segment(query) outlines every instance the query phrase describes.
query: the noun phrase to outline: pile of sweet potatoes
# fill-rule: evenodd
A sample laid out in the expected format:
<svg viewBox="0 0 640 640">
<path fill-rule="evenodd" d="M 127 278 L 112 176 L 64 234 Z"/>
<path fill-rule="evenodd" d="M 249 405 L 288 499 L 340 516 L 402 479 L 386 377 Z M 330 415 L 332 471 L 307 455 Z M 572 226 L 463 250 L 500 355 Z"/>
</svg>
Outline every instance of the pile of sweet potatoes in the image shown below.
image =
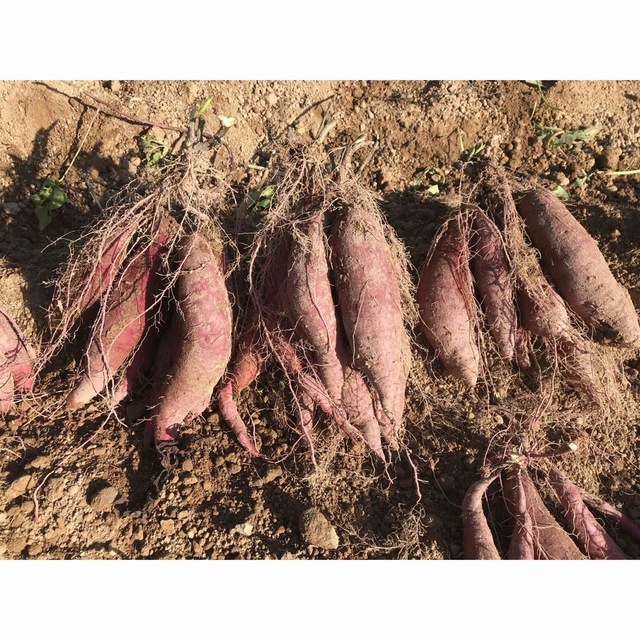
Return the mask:
<svg viewBox="0 0 640 640">
<path fill-rule="evenodd" d="M 216 218 L 217 210 L 209 198 L 210 192 L 188 180 L 196 152 L 192 150 L 184 165 L 179 165 L 145 189 L 129 189 L 105 214 L 88 236 L 84 245 L 62 268 L 49 314 L 51 341 L 46 357 L 51 356 L 65 340 L 72 338 L 78 325 L 87 326 L 89 334 L 80 374 L 73 388 L 66 396 L 65 405 L 68 410 L 77 410 L 99 396 L 113 408 L 145 380 L 151 383 L 148 399 L 148 429 L 157 443 L 175 440 L 184 421 L 199 415 L 209 406 L 214 388 L 224 373 L 231 355 L 233 319 L 231 299 L 227 289 L 224 248 Z"/>
<path fill-rule="evenodd" d="M 466 493 L 462 506 L 463 536 L 463 554 L 465 559 L 545 559 L 569 560 L 574 559 L 623 559 L 627 557 L 586 504 L 609 518 L 632 537 L 640 542 L 640 526 L 608 504 L 584 495 L 558 468 L 550 464 L 545 465 L 538 471 L 554 492 L 565 522 L 566 530 L 551 513 L 545 504 L 525 465 L 512 463 L 495 473 L 473 484 Z M 487 493 L 493 487 L 500 491 L 507 516 L 507 525 L 510 531 L 503 553 L 499 550 L 484 509 L 483 501 Z"/>
<path fill-rule="evenodd" d="M 287 166 L 286 179 L 276 184 L 271 207 L 252 246 L 249 270 L 249 302 L 244 313 L 245 330 L 239 339 L 229 373 L 218 394 L 220 413 L 249 452 L 260 455 L 239 413 L 234 399 L 257 375 L 265 358 L 275 362 L 286 376 L 296 428 L 313 452 L 313 434 L 317 408 L 354 441 L 361 440 L 381 459 L 385 460 L 384 443 L 396 450 L 401 444 L 406 385 L 412 360 L 407 326 L 407 300 L 411 299 L 409 278 L 402 247 L 384 220 L 376 201 L 361 187 L 348 167 L 334 174 L 323 174 L 317 163 L 298 148 L 299 155 Z"/>
<path fill-rule="evenodd" d="M 631 350 L 640 348 L 640 325 L 628 292 L 614 278 L 596 243 L 560 200 L 547 191 L 536 189 L 518 194 L 515 201 L 505 180 L 490 188 L 480 206 L 470 203 L 444 224 L 434 239 L 421 273 L 417 297 L 424 335 L 449 373 L 473 387 L 485 371 L 485 355 L 491 343 L 503 361 L 528 370 L 535 355 L 534 346 L 541 343 L 570 379 L 596 400 L 605 401 L 619 383 L 619 358 L 609 350 L 600 348 L 594 340 L 603 339 Z"/>
</svg>

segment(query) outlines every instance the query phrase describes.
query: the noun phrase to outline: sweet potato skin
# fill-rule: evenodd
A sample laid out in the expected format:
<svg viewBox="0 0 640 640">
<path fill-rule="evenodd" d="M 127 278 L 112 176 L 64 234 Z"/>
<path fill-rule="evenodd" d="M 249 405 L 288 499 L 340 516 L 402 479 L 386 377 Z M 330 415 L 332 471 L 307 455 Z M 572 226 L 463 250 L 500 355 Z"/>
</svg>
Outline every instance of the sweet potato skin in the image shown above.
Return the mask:
<svg viewBox="0 0 640 640">
<path fill-rule="evenodd" d="M 585 559 L 582 554 L 567 532 L 558 524 L 543 502 L 538 491 L 527 473 L 522 473 L 521 480 L 526 502 L 533 522 L 535 559 L 564 560 Z"/>
<path fill-rule="evenodd" d="M 533 243 L 540 252 L 542 261 L 558 290 L 574 313 L 584 320 L 588 325 L 606 334 L 627 346 L 635 348 L 640 348 L 640 327 L 637 314 L 628 292 L 616 281 L 595 241 L 562 203 L 550 192 L 542 190 L 533 190 L 525 193 L 517 203 L 518 210 L 525 222 L 527 231 Z"/>
<path fill-rule="evenodd" d="M 428 342 L 436 351 L 439 358 L 450 374 L 474 387 L 479 376 L 480 356 L 476 340 L 475 317 L 471 273 L 469 267 L 469 248 L 463 233 L 460 216 L 447 221 L 435 238 L 422 270 L 417 291 L 417 296 L 422 330 Z"/>
<path fill-rule="evenodd" d="M 605 559 L 627 559 L 623 552 L 597 521 L 584 503 L 577 487 L 564 476 L 559 470 L 552 466 L 549 471 L 549 479 L 565 511 L 570 530 L 576 537 L 590 558 Z"/>
<path fill-rule="evenodd" d="M 391 420 L 396 430 L 400 428 L 404 411 L 405 393 L 411 358 L 409 342 L 404 325 L 404 316 L 397 276 L 382 225 L 376 213 L 363 207 L 353 206 L 343 211 L 335 220 L 332 230 L 331 245 L 333 249 L 332 261 L 342 320 L 348 342 L 351 348 L 355 366 L 362 371 L 378 394 L 384 411 Z"/>
<path fill-rule="evenodd" d="M 483 510 L 482 500 L 490 485 L 496 480 L 497 476 L 482 479 L 474 483 L 467 491 L 463 500 L 462 507 L 463 537 L 463 554 L 465 559 L 474 560 L 500 560 L 501 558 L 485 516 Z"/>
<path fill-rule="evenodd" d="M 137 256 L 125 271 L 122 277 L 105 302 L 106 309 L 103 321 L 98 320 L 94 327 L 85 358 L 85 372 L 75 388 L 69 395 L 66 402 L 68 408 L 73 410 L 85 405 L 105 388 L 139 343 L 145 332 L 148 310 L 151 306 L 161 278 L 160 271 L 161 252 L 164 240 L 160 238 L 158 242 L 153 243 L 146 251 Z"/>
<path fill-rule="evenodd" d="M 477 237 L 473 262 L 474 274 L 488 327 L 501 357 L 509 361 L 513 359 L 514 355 L 517 325 L 517 313 L 514 289 L 499 229 L 483 211 L 477 209 L 474 213 L 474 225 Z"/>
<path fill-rule="evenodd" d="M 177 282 L 177 308 L 174 315 L 175 329 L 172 333 L 173 340 L 172 351 L 177 354 L 173 360 L 170 373 L 165 379 L 159 394 L 161 399 L 152 416 L 152 422 L 157 439 L 162 435 L 164 440 L 169 429 L 182 423 L 190 413 L 199 414 L 209 404 L 214 388 L 224 373 L 231 357 L 232 339 L 232 308 L 226 285 L 221 250 L 216 251 L 205 237 L 196 233 L 186 239 L 178 249 L 176 258 L 181 270 Z"/>
<path fill-rule="evenodd" d="M 28 391 L 33 388 L 34 380 L 34 371 L 33 367 L 36 355 L 34 350 L 12 317 L 0 307 L 0 351 L 4 357 L 0 372 L 6 367 L 12 377 L 11 392 L 18 391 Z"/>
<path fill-rule="evenodd" d="M 327 250 L 322 218 L 318 217 L 305 225 L 302 231 L 302 236 L 294 238 L 289 256 L 286 280 L 286 290 L 290 320 L 297 333 L 313 348 L 318 374 L 331 398 L 336 402 L 340 402 L 344 378 L 344 369 L 339 354 L 342 339 L 339 330 L 330 278 L 330 268 L 327 257 Z"/>
</svg>

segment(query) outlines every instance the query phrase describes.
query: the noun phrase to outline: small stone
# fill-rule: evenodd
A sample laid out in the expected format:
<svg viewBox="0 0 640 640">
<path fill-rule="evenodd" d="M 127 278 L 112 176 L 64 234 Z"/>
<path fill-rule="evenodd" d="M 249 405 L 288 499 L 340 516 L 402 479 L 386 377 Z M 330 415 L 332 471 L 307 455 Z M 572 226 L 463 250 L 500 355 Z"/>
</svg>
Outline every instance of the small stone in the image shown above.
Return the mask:
<svg viewBox="0 0 640 640">
<path fill-rule="evenodd" d="M 175 533 L 175 524 L 173 520 L 169 519 L 164 519 L 160 521 L 160 526 L 164 533 L 171 535 Z"/>
<path fill-rule="evenodd" d="M 49 467 L 51 463 L 51 459 L 50 456 L 38 456 L 28 465 L 34 469 L 45 469 Z"/>
<path fill-rule="evenodd" d="M 186 486 L 190 486 L 194 485 L 198 483 L 198 478 L 192 474 L 191 473 L 187 473 L 183 479 L 183 484 Z"/>
<path fill-rule="evenodd" d="M 186 472 L 192 472 L 194 467 L 192 460 L 188 459 L 183 462 L 182 466 L 182 470 Z"/>
<path fill-rule="evenodd" d="M 93 455 L 97 456 L 101 456 L 105 454 L 107 450 L 105 449 L 107 448 L 103 447 L 99 446 L 101 447 L 97 447 L 92 451 Z"/>
<path fill-rule="evenodd" d="M 299 522 L 299 528 L 303 539 L 306 544 L 324 549 L 337 549 L 339 542 L 338 536 L 334 528 L 320 511 L 314 507 L 305 511 L 300 515 Z"/>
<path fill-rule="evenodd" d="M 33 512 L 34 508 L 34 503 L 30 500 L 25 502 L 20 505 L 20 509 L 22 513 L 27 515 Z"/>
<path fill-rule="evenodd" d="M 115 93 L 119 93 L 121 90 L 122 86 L 120 81 L 118 80 L 112 80 L 108 82 L 108 86 L 111 91 Z"/>
<path fill-rule="evenodd" d="M 9 487 L 6 491 L 5 496 L 8 503 L 17 497 L 24 494 L 28 489 L 32 488 L 35 483 L 32 476 L 27 474 L 16 479 Z"/>
<path fill-rule="evenodd" d="M 201 546 L 199 542 L 194 540 L 192 543 L 192 547 L 195 555 L 203 555 L 204 551 L 202 546 Z"/>
<path fill-rule="evenodd" d="M 182 510 L 178 512 L 177 517 L 180 520 L 185 520 L 189 517 L 189 513 L 191 513 L 187 510 Z"/>
<path fill-rule="evenodd" d="M 241 472 L 242 471 L 242 467 L 238 464 L 234 463 L 229 466 L 229 474 L 234 475 Z"/>
<path fill-rule="evenodd" d="M 234 526 L 234 530 L 244 536 L 251 536 L 253 532 L 253 525 L 248 522 L 247 522 Z"/>
<path fill-rule="evenodd" d="M 213 484 L 209 481 L 208 480 L 203 483 L 203 489 L 204 491 L 209 492 L 213 490 Z"/>
<path fill-rule="evenodd" d="M 43 547 L 38 544 L 34 544 L 36 545 L 29 546 L 28 553 L 29 557 L 37 557 L 41 555 L 43 551 Z"/>
<path fill-rule="evenodd" d="M 27 538 L 14 538 L 8 542 L 7 548 L 10 554 L 15 555 L 21 555 L 24 550 L 27 546 Z"/>
<path fill-rule="evenodd" d="M 10 216 L 14 217 L 20 213 L 20 206 L 18 203 L 8 202 L 3 205 L 3 209 L 4 213 Z"/>
<path fill-rule="evenodd" d="M 267 97 L 266 100 L 269 105 L 273 107 L 277 104 L 278 100 L 278 98 L 275 93 L 271 92 Z"/>
<path fill-rule="evenodd" d="M 212 425 L 218 425 L 220 421 L 219 414 L 217 413 L 213 413 L 207 418 L 207 422 Z"/>
<path fill-rule="evenodd" d="M 100 513 L 107 512 L 111 510 L 114 502 L 118 494 L 118 490 L 114 487 L 108 486 L 99 490 L 93 497 L 90 502 L 90 506 L 96 511 Z"/>
<path fill-rule="evenodd" d="M 568 186 L 570 183 L 570 179 L 562 172 L 557 172 L 555 175 L 555 179 L 560 186 Z"/>
<path fill-rule="evenodd" d="M 495 415 L 494 416 L 494 422 L 499 425 L 500 425 L 504 424 L 504 420 L 502 416 L 498 414 L 497 414 Z"/>
</svg>

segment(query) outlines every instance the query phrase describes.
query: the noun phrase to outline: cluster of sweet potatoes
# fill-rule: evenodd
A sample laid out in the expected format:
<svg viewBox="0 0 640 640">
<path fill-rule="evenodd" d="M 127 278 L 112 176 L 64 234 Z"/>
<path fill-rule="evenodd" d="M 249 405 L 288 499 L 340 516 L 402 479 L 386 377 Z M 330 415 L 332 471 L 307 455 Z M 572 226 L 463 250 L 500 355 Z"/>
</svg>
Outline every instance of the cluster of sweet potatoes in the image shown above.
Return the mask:
<svg viewBox="0 0 640 640">
<path fill-rule="evenodd" d="M 528 370 L 534 353 L 532 343 L 536 336 L 558 360 L 571 380 L 585 389 L 595 398 L 606 391 L 608 381 L 616 377 L 616 367 L 596 349 L 594 338 L 602 338 L 631 349 L 640 348 L 640 328 L 637 315 L 628 293 L 614 278 L 596 243 L 560 200 L 545 190 L 529 190 L 518 195 L 515 202 L 507 185 L 503 182 L 486 197 L 484 209 L 474 204 L 465 207 L 442 227 L 434 239 L 422 271 L 417 294 L 423 332 L 444 366 L 452 376 L 474 387 L 483 372 L 484 356 L 490 339 L 502 360 Z"/>
<path fill-rule="evenodd" d="M 585 495 L 555 466 L 546 464 L 542 471 L 543 477 L 552 489 L 566 524 L 566 531 L 546 506 L 525 465 L 516 464 L 508 465 L 502 470 L 473 484 L 466 493 L 462 506 L 463 536 L 463 552 L 465 559 L 497 560 L 503 557 L 520 560 L 533 559 L 550 559 L 565 560 L 589 558 L 594 559 L 625 559 L 626 555 L 596 518 L 588 506 L 606 516 L 635 539 L 640 541 L 640 526 L 608 504 Z M 504 502 L 510 534 L 505 544 L 506 552 L 500 553 L 484 511 L 483 500 L 492 486 L 498 487 Z"/>
<path fill-rule="evenodd" d="M 400 446 L 407 380 L 411 363 L 411 353 L 406 321 L 402 259 L 394 249 L 395 236 L 385 222 L 375 201 L 360 188 L 352 175 L 344 172 L 334 181 L 327 179 L 325 192 L 315 197 L 308 170 L 300 166 L 294 198 L 284 185 L 275 195 L 268 221 L 258 234 L 249 273 L 250 302 L 245 311 L 245 328 L 240 337 L 228 375 L 217 395 L 220 413 L 244 447 L 254 455 L 260 455 L 235 405 L 237 394 L 257 376 L 265 359 L 274 360 L 286 376 L 291 392 L 291 403 L 297 429 L 313 453 L 314 415 L 317 407 L 354 441 L 363 440 L 380 459 L 385 460 L 384 443 L 395 450 Z"/>
</svg>

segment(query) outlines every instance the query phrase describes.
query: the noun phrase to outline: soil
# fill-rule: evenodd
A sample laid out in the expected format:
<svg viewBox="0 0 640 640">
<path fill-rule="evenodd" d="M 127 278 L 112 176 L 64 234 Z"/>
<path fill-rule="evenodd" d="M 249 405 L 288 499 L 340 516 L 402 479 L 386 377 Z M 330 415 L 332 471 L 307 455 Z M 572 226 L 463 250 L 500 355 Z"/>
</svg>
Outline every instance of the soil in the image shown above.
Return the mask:
<svg viewBox="0 0 640 640">
<path fill-rule="evenodd" d="M 567 192 L 571 210 L 597 240 L 614 273 L 640 307 L 640 184 L 638 175 L 611 174 L 640 168 L 640 81 L 547 82 L 543 91 L 525 82 L 446 81 L 164 82 L 118 81 L 46 82 L 0 82 L 0 301 L 36 345 L 40 341 L 56 271 L 68 256 L 69 242 L 95 221 L 110 197 L 146 168 L 139 136 L 145 135 L 171 147 L 179 133 L 139 121 L 184 128 L 193 110 L 212 97 L 206 131 L 216 132 L 218 115 L 236 118 L 225 139 L 242 174 L 234 185 L 237 201 L 258 178 L 263 149 L 293 121 L 300 137 L 314 135 L 326 111 L 338 121 L 328 145 L 364 135 L 377 141 L 375 152 L 362 171 L 362 181 L 377 194 L 390 223 L 409 250 L 415 277 L 438 225 L 469 192 L 475 160 L 492 159 L 518 181 Z M 473 392 L 448 378 L 418 336 L 427 373 L 410 384 L 407 411 L 407 440 L 420 482 L 421 499 L 417 500 L 411 465 L 400 456 L 385 470 L 360 446 L 352 446 L 324 420 L 318 425 L 321 466 L 315 470 L 282 417 L 285 385 L 271 370 L 241 396 L 241 411 L 252 420 L 265 451 L 281 462 L 271 463 L 249 457 L 219 418 L 215 405 L 185 429 L 185 440 L 163 467 L 156 452 L 143 446 L 142 405 L 136 397 L 105 422 L 100 404 L 69 414 L 52 413 L 48 407 L 67 392 L 81 360 L 81 335 L 51 365 L 34 395 L 22 398 L 0 424 L 0 558 L 278 558 L 460 558 L 462 554 L 460 507 L 466 488 L 479 477 L 485 456 L 506 449 L 549 387 L 532 388 L 507 376 L 499 394 L 488 394 L 483 383 Z M 607 415 L 590 413 L 578 393 L 563 387 L 538 422 L 531 448 L 539 453 L 552 442 L 577 441 L 578 451 L 557 461 L 577 484 L 639 518 L 640 361 L 631 354 L 624 364 L 623 411 Z M 62 183 L 69 199 L 46 229 L 40 231 L 31 198 L 46 177 L 61 177 L 70 165 Z M 307 544 L 298 527 L 302 512 L 316 507 L 335 529 L 339 541 L 336 549 Z M 640 546 L 615 532 L 627 555 L 639 557 Z M 573 132 L 596 126 L 595 134 L 582 141 Z M 103 101 L 97 118 L 94 97 Z"/>
</svg>

